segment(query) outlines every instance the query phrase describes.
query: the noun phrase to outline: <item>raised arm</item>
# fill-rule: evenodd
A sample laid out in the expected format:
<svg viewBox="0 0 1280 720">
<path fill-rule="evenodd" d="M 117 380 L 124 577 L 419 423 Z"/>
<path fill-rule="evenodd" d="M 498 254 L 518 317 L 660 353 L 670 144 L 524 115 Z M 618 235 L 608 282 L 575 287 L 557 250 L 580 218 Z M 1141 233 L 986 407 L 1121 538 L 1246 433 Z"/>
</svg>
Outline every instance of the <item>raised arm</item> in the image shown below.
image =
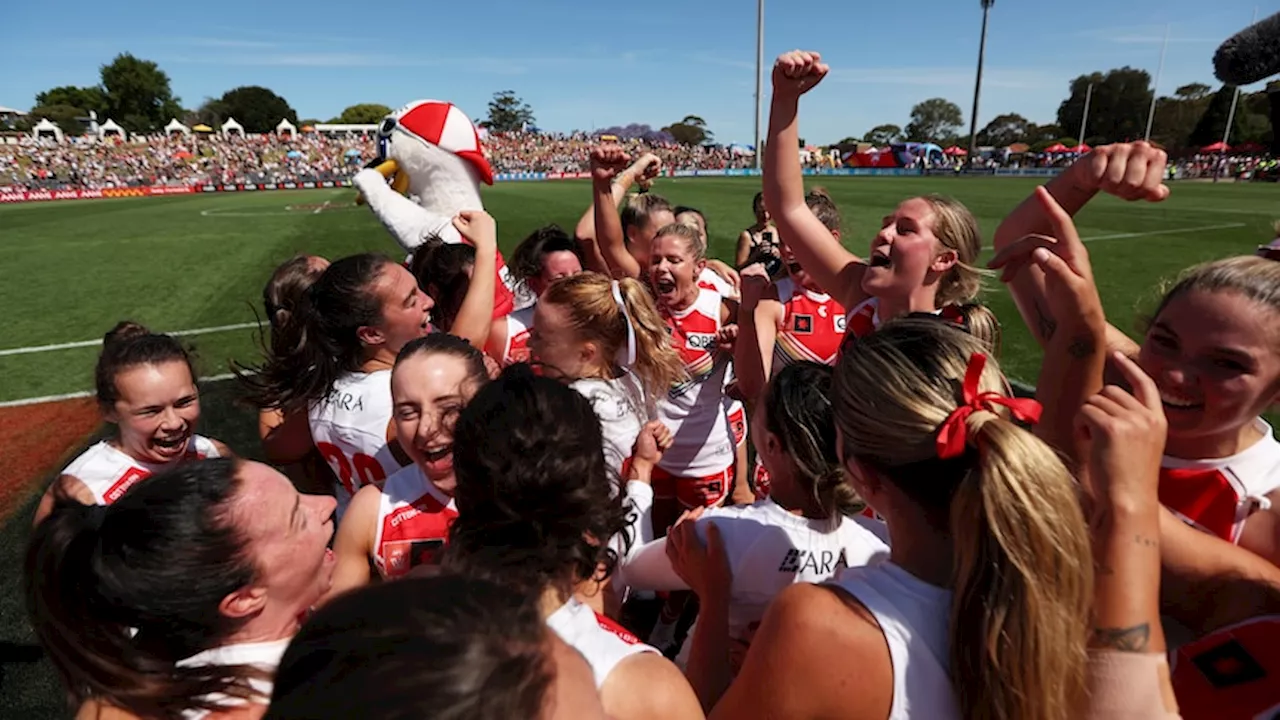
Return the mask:
<svg viewBox="0 0 1280 720">
<path fill-rule="evenodd" d="M 595 202 L 593 181 L 593 201 L 580 219 L 575 229 L 575 236 L 584 254 L 584 269 L 608 275 L 610 271 L 598 240 L 596 225 L 597 202 Z M 647 186 L 660 168 L 660 159 L 651 153 L 643 156 L 628 168 L 617 174 L 611 185 L 609 207 L 615 216 L 632 185 L 638 182 L 643 186 Z"/>
<path fill-rule="evenodd" d="M 777 297 L 776 286 L 771 284 L 761 264 L 757 263 L 743 269 L 742 276 L 743 282 L 742 301 L 738 316 L 739 333 L 734 352 L 734 370 L 741 396 L 749 402 L 757 401 L 770 376 L 778 324 L 782 315 L 782 306 Z"/>
<path fill-rule="evenodd" d="M 783 241 L 823 290 L 835 298 L 846 308 L 851 308 L 866 298 L 861 289 L 861 278 L 865 268 L 856 255 L 845 249 L 808 207 L 805 201 L 802 169 L 799 157 L 798 107 L 800 96 L 820 83 L 829 70 L 817 53 L 797 51 L 779 56 L 773 71 L 773 93 L 767 142 L 765 149 L 763 187 L 767 206 Z"/>
<path fill-rule="evenodd" d="M 593 149 L 591 155 L 591 167 L 596 241 L 607 265 L 610 276 L 621 279 L 625 277 L 636 278 L 640 277 L 642 269 L 626 244 L 623 229 L 616 204 L 612 199 L 614 179 L 625 171 L 632 158 L 617 144 L 606 144 Z"/>
<path fill-rule="evenodd" d="M 1128 200 L 1162 201 L 1170 191 L 1162 182 L 1167 159 L 1166 153 L 1144 142 L 1099 147 L 1043 186 L 1066 214 L 1073 217 L 1100 191 Z M 1033 268 L 1008 285 L 1026 325 L 1043 348 L 1057 320 L 1047 306 L 1043 273 Z M 998 253 L 1029 235 L 1045 235 L 1053 233 L 1053 224 L 1041 201 L 1034 194 L 1016 207 L 1000 224 L 993 239 Z M 1123 351 L 1123 334 L 1113 328 L 1107 332 L 1111 349 Z"/>
<path fill-rule="evenodd" d="M 449 333 L 467 340 L 473 347 L 483 352 L 492 331 L 495 285 L 497 244 L 496 239 L 496 224 L 493 218 L 483 211 L 463 211 L 453 222 L 459 233 L 475 246 L 476 252 L 471 282 Z"/>
</svg>

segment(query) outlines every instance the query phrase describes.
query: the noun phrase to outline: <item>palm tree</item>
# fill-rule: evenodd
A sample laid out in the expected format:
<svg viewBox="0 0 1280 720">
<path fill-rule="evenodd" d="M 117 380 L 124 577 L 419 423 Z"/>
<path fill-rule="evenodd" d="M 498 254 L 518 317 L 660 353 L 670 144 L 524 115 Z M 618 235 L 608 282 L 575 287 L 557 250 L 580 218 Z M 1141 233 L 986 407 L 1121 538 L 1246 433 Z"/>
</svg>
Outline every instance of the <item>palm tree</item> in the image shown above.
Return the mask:
<svg viewBox="0 0 1280 720">
<path fill-rule="evenodd" d="M 971 164 L 974 160 L 976 153 L 976 138 L 978 113 L 984 61 L 989 11 L 994 4 L 995 0 L 979 0 L 983 13 L 983 17 L 973 103 L 971 118 L 971 125 L 970 140 L 968 150 L 969 154 L 968 159 Z"/>
</svg>

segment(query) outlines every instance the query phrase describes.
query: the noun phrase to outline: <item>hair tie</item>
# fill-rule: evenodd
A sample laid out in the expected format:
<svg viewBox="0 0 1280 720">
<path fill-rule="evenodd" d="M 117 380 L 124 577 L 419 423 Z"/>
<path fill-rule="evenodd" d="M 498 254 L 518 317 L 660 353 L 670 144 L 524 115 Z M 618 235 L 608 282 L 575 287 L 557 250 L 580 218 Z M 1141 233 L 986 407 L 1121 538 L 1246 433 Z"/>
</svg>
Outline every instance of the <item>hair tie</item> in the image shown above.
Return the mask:
<svg viewBox="0 0 1280 720">
<path fill-rule="evenodd" d="M 612 294 L 626 325 L 627 335 L 627 341 L 625 350 L 620 350 L 618 361 L 622 367 L 630 369 L 635 363 L 637 358 L 636 339 L 633 325 L 626 308 L 618 280 L 612 280 L 611 285 Z"/>
<path fill-rule="evenodd" d="M 962 385 L 963 401 L 947 418 L 939 428 L 936 442 L 937 454 L 940 459 L 950 459 L 962 456 L 968 443 L 967 420 L 973 413 L 981 410 L 992 411 L 995 406 L 1003 406 L 1009 409 L 1013 416 L 1022 422 L 1035 423 L 1039 421 L 1043 408 L 1036 400 L 1009 398 L 995 392 L 978 392 L 979 383 L 988 358 L 984 353 L 974 353 L 970 358 Z"/>
</svg>

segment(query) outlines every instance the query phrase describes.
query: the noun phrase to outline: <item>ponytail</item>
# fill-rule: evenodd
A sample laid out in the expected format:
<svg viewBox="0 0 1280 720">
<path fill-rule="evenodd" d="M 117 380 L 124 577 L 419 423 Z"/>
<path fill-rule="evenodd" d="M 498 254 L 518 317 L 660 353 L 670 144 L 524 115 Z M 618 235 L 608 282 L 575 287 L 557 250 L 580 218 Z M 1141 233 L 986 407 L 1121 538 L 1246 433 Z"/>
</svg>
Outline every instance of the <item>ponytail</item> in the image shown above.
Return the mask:
<svg viewBox="0 0 1280 720">
<path fill-rule="evenodd" d="M 569 324 L 581 341 L 594 343 L 598 346 L 604 363 L 611 366 L 619 355 L 626 353 L 629 333 L 633 336 L 635 345 L 635 362 L 631 368 L 640 381 L 647 398 L 654 399 L 664 396 L 671 386 L 685 378 L 683 363 L 671 344 L 665 325 L 651 296 L 639 281 L 628 278 L 616 281 L 616 297 L 614 282 L 600 273 L 584 272 L 557 280 L 547 287 L 540 301 L 563 308 Z"/>
<path fill-rule="evenodd" d="M 1005 417 L 1007 383 L 994 363 L 973 368 L 971 360 L 986 349 L 977 339 L 938 319 L 908 317 L 891 321 L 875 333 L 846 348 L 837 368 L 833 396 L 844 457 L 874 470 L 918 506 L 934 531 L 951 535 L 953 550 L 953 599 L 950 622 L 950 673 L 963 717 L 996 720 L 1068 720 L 1081 708 L 1087 630 L 1093 583 L 1090 542 L 1071 475 L 1050 447 Z M 991 393 L 976 407 L 960 391 L 972 370 L 973 393 Z M 940 458 L 939 435 L 948 432 L 945 456 Z M 974 409 L 957 414 L 962 404 Z"/>
<path fill-rule="evenodd" d="M 184 710 L 218 708 L 209 696 L 215 694 L 244 699 L 257 697 L 248 680 L 263 677 L 262 671 L 242 666 L 177 667 L 179 661 L 225 643 L 244 622 L 221 614 L 218 604 L 229 594 L 254 582 L 256 572 L 246 556 L 245 541 L 231 523 L 228 507 L 239 486 L 236 459 L 214 459 L 180 465 L 141 481 L 112 506 L 86 506 L 60 493 L 51 514 L 33 530 L 24 564 L 26 602 L 32 626 L 75 703 L 93 698 L 141 717 L 179 718 Z"/>
<path fill-rule="evenodd" d="M 670 343 L 670 336 L 652 297 L 641 282 L 630 277 L 617 281 L 624 302 L 625 310 L 634 333 L 636 345 L 636 359 L 633 369 L 640 380 L 647 398 L 658 398 L 664 396 L 672 386 L 677 384 L 687 377 L 682 359 Z"/>
<path fill-rule="evenodd" d="M 1083 697 L 1088 620 L 1092 597 L 1091 548 L 1070 474 L 1049 447 L 1028 432 L 996 414 L 978 412 L 968 420 L 976 451 L 976 466 L 961 479 L 951 503 L 950 518 L 954 556 L 950 643 L 951 676 L 967 718 L 1069 720 Z"/>
<path fill-rule="evenodd" d="M 248 367 L 235 363 L 233 368 L 246 392 L 246 399 L 260 409 L 297 409 L 324 398 L 331 392 L 334 384 L 344 373 L 357 372 L 363 362 L 364 346 L 357 334 L 361 327 L 377 325 L 381 320 L 381 302 L 372 288 L 383 271 L 392 261 L 384 255 L 367 253 L 335 260 L 302 295 L 292 323 L 296 333 L 296 342 L 282 354 L 272 353 L 260 367 Z"/>
</svg>

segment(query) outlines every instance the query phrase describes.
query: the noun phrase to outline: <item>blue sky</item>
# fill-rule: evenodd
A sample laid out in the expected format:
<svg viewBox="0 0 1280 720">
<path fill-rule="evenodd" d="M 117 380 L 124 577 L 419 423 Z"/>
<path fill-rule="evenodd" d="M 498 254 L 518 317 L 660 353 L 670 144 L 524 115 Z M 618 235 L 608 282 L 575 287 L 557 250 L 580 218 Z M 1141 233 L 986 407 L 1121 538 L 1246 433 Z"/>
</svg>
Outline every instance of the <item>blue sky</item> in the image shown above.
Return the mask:
<svg viewBox="0 0 1280 720">
<path fill-rule="evenodd" d="M 639 122 L 661 127 L 690 114 L 701 115 L 722 142 L 752 141 L 755 46 L 755 0 L 659 0 L 603 4 L 581 0 L 490 0 L 486 2 L 276 2 L 271 0 L 145 3 L 66 0 L 52 14 L 35 2 L 12 3 L 0 28 L 4 60 L 0 78 L 0 105 L 28 109 L 36 92 L 62 84 L 96 84 L 98 68 L 123 50 L 160 63 L 187 108 L 238 85 L 261 84 L 285 96 L 302 117 L 330 118 L 354 102 L 379 102 L 392 106 L 423 97 L 452 100 L 478 120 L 495 90 L 513 89 L 534 107 L 540 128 L 563 131 Z M 850 0 L 766 1 L 766 63 L 782 51 L 800 47 L 822 51 L 834 74 L 802 103 L 802 136 L 811 142 L 830 142 L 886 122 L 905 125 L 915 102 L 940 95 L 958 103 L 969 117 L 981 15 L 978 0 L 918 0 L 913 3 L 867 3 Z M 1156 72 L 1166 23 L 1173 24 L 1160 92 L 1195 80 L 1213 85 L 1211 57 L 1219 42 L 1249 24 L 1256 6 L 1262 18 L 1280 9 L 1275 0 L 1078 0 L 1067 4 L 1038 0 L 998 0 L 991 15 L 980 124 L 1003 112 L 1017 112 L 1041 124 L 1053 121 L 1071 77 L 1129 64 Z"/>
</svg>

